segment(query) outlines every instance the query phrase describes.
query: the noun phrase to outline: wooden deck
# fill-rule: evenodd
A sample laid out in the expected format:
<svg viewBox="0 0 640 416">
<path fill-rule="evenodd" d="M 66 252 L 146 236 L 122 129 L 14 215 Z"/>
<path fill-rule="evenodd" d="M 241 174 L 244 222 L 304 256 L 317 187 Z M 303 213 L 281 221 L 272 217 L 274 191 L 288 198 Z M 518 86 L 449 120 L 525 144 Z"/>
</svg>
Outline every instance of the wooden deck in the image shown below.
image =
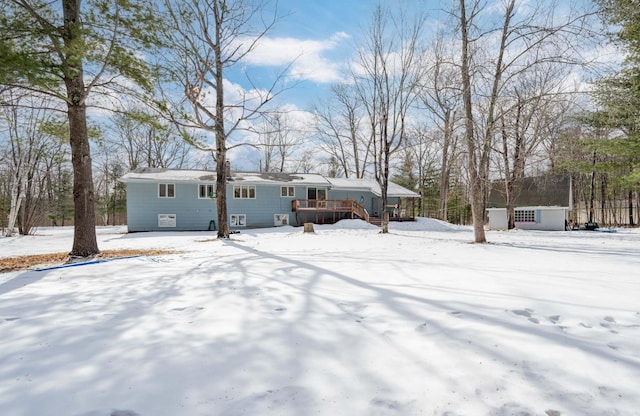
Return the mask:
<svg viewBox="0 0 640 416">
<path fill-rule="evenodd" d="M 311 200 L 306 199 L 302 200 L 292 200 L 292 210 L 301 222 L 329 223 L 333 223 L 346 218 L 353 219 L 360 218 L 370 223 L 370 215 L 364 207 L 356 202 L 351 200 Z"/>
<path fill-rule="evenodd" d="M 363 206 L 352 200 L 292 200 L 292 211 L 296 213 L 297 223 L 312 222 L 317 224 L 330 223 L 334 223 L 342 219 L 362 219 L 376 226 L 380 226 L 382 222 L 382 218 L 378 216 L 371 216 Z M 415 221 L 415 217 L 406 216 L 403 210 L 394 209 L 389 212 L 389 221 Z M 395 213 L 400 215 L 393 215 Z"/>
</svg>

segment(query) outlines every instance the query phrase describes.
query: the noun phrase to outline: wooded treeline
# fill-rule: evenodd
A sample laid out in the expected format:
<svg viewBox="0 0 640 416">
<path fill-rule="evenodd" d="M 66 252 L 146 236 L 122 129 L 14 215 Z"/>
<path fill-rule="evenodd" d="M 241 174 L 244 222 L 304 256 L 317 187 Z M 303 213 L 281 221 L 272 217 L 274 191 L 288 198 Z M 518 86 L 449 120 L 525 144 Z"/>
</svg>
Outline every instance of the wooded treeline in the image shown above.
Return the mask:
<svg viewBox="0 0 640 416">
<path fill-rule="evenodd" d="M 287 91 L 304 86 L 289 82 L 286 64 L 268 85 L 241 91 L 224 89 L 231 69 L 242 64 L 282 17 L 265 2 L 194 0 L 183 2 L 124 1 L 94 0 L 86 6 L 82 30 L 69 26 L 66 33 L 45 25 L 32 29 L 14 20 L 21 14 L 54 18 L 59 11 L 37 0 L 12 0 L 2 7 L 0 57 L 0 177 L 0 227 L 4 233 L 29 233 L 38 225 L 74 225 L 81 195 L 92 195 L 96 225 L 125 223 L 125 188 L 116 180 L 126 172 L 141 167 L 217 169 L 229 159 L 233 166 L 253 163 L 254 170 L 316 172 L 334 176 L 377 179 L 385 197 L 388 180 L 421 193 L 417 214 L 475 226 L 476 242 L 484 242 L 484 205 L 490 183 L 502 183 L 511 211 L 518 200 L 513 185 L 522 177 L 564 173 L 573 176 L 574 222 L 596 221 L 604 225 L 619 226 L 640 224 L 640 140 L 640 13 L 632 0 L 602 0 L 579 7 L 564 2 L 503 0 L 498 9 L 481 0 L 442 2 L 442 28 L 426 31 L 428 14 L 388 7 L 383 1 L 357 39 L 348 72 L 315 107 L 301 110 L 285 104 Z M 69 117 L 78 108 L 87 112 L 86 140 L 91 146 L 91 187 L 73 191 L 81 168 L 72 162 L 77 127 Z M 36 38 L 43 51 L 53 51 L 62 58 L 36 61 L 24 44 Z M 598 57 L 614 44 L 628 59 L 614 68 Z M 83 96 L 78 100 L 71 84 L 85 70 Z M 106 30 L 95 11 L 111 10 Z M 40 74 L 46 64 L 59 69 Z M 145 36 L 131 35 L 144 26 Z M 248 85 L 256 85 L 247 71 Z M 146 19 L 134 26 L 133 19 Z"/>
</svg>

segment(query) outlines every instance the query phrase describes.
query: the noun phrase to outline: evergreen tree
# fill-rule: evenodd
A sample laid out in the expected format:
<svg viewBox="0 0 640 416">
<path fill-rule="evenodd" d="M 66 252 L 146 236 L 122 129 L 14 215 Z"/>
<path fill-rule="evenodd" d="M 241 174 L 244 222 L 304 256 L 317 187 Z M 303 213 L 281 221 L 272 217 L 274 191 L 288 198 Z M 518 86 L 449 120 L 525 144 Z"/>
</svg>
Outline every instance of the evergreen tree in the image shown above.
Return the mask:
<svg viewBox="0 0 640 416">
<path fill-rule="evenodd" d="M 99 253 L 95 231 L 95 200 L 87 119 L 88 99 L 95 93 L 109 94 L 109 89 L 121 92 L 128 89 L 123 82 L 116 85 L 116 79 L 124 78 L 141 87 L 149 88 L 151 84 L 150 73 L 140 52 L 155 43 L 154 35 L 157 23 L 152 12 L 154 4 L 151 0 L 89 0 L 85 2 L 70 0 L 55 2 L 44 0 L 9 0 L 1 5 L 0 26 L 0 85 L 26 89 L 54 97 L 64 104 L 69 126 L 69 140 L 72 154 L 74 210 L 74 240 L 71 255 L 85 257 Z"/>
</svg>

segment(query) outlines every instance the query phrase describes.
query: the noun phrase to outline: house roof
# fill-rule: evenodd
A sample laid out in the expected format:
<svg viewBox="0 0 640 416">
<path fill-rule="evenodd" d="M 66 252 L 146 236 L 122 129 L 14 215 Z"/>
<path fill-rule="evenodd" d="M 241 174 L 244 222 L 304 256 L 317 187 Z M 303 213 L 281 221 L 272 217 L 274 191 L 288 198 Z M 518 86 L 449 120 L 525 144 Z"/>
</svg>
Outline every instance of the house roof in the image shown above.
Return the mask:
<svg viewBox="0 0 640 416">
<path fill-rule="evenodd" d="M 119 181 L 126 183 L 131 182 L 158 182 L 162 181 L 179 182 L 194 182 L 215 181 L 216 176 L 214 172 L 202 170 L 178 170 L 159 168 L 139 168 L 122 176 Z"/>
<path fill-rule="evenodd" d="M 327 178 L 326 180 L 330 183 L 332 189 L 353 191 L 364 190 L 370 191 L 377 196 L 381 196 L 381 188 L 379 184 L 376 180 L 370 179 L 335 178 Z M 392 182 L 389 182 L 387 192 L 388 197 L 408 197 L 412 198 L 419 197 L 419 194 L 412 191 Z"/>
<path fill-rule="evenodd" d="M 514 192 L 512 197 L 515 207 L 552 206 L 571 207 L 571 179 L 569 175 L 545 175 L 547 176 L 529 177 L 521 179 L 516 182 Z M 487 208 L 502 208 L 506 207 L 505 189 L 504 180 L 492 182 L 487 204 Z"/>
<path fill-rule="evenodd" d="M 280 184 L 285 183 L 297 185 L 304 185 L 327 186 L 330 184 L 328 182 L 322 175 L 305 173 L 301 174 L 295 173 L 269 172 L 232 172 L 231 177 L 228 179 L 232 182 L 240 182 L 254 184 Z"/>
<path fill-rule="evenodd" d="M 284 184 L 317 186 L 326 187 L 337 190 L 360 191 L 370 191 L 379 197 L 381 193 L 380 186 L 377 181 L 371 179 L 327 178 L 319 174 L 301 173 L 257 172 L 232 172 L 229 181 L 233 183 L 260 184 L 270 184 L 277 185 Z M 122 176 L 119 180 L 124 183 L 135 182 L 215 182 L 216 175 L 214 171 L 194 170 L 180 170 L 156 168 L 139 168 Z M 388 186 L 388 197 L 419 197 L 418 194 L 397 184 L 390 182 Z"/>
</svg>

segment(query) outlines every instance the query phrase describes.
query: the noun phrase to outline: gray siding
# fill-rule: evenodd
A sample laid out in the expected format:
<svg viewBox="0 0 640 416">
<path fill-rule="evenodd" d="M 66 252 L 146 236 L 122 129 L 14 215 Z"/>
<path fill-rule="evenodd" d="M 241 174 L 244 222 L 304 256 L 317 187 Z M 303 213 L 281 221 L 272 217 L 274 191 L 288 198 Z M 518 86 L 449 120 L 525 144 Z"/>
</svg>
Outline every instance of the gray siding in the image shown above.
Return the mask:
<svg viewBox="0 0 640 416">
<path fill-rule="evenodd" d="M 158 198 L 158 183 L 151 183 L 129 182 L 127 186 L 127 214 L 128 228 L 130 232 L 145 231 L 186 231 L 207 230 L 210 220 L 217 218 L 215 203 L 210 199 L 198 199 L 198 183 L 183 183 L 175 182 L 175 198 Z M 176 214 L 176 227 L 158 227 L 158 214 Z"/>
<path fill-rule="evenodd" d="M 203 231 L 208 229 L 211 220 L 217 221 L 217 212 L 215 200 L 198 198 L 199 187 L 200 183 L 174 182 L 175 198 L 158 198 L 158 182 L 127 182 L 127 215 L 129 232 L 148 231 Z M 274 214 L 288 214 L 289 225 L 301 225 L 306 219 L 302 216 L 298 217 L 292 210 L 292 201 L 296 199 L 307 199 L 307 185 L 244 183 L 240 180 L 228 184 L 226 192 L 230 229 L 239 230 L 246 228 L 274 227 Z M 372 192 L 331 190 L 327 189 L 327 199 L 336 200 L 354 200 L 363 204 L 371 215 L 375 214 L 377 209 L 374 205 L 378 198 Z M 256 189 L 256 198 L 234 198 L 234 185 L 253 185 Z M 158 219 L 159 214 L 175 214 L 175 227 L 160 227 Z M 231 220 L 232 215 L 245 215 L 245 226 L 232 225 Z M 281 186 L 293 186 L 295 191 L 293 196 L 281 197 Z M 389 198 L 389 203 L 396 203 L 398 198 Z"/>
<path fill-rule="evenodd" d="M 295 195 L 292 197 L 281 197 L 281 185 L 267 184 L 256 184 L 256 199 L 240 199 L 234 198 L 233 189 L 233 185 L 246 185 L 240 182 L 235 183 L 231 182 L 227 188 L 227 209 L 230 216 L 233 214 L 242 214 L 246 215 L 246 227 L 229 227 L 233 229 L 252 228 L 274 227 L 274 214 L 289 214 L 289 224 L 296 226 L 295 215 L 292 211 L 292 201 L 295 199 L 301 199 L 306 198 L 306 187 L 300 186 L 295 186 Z"/>
</svg>

